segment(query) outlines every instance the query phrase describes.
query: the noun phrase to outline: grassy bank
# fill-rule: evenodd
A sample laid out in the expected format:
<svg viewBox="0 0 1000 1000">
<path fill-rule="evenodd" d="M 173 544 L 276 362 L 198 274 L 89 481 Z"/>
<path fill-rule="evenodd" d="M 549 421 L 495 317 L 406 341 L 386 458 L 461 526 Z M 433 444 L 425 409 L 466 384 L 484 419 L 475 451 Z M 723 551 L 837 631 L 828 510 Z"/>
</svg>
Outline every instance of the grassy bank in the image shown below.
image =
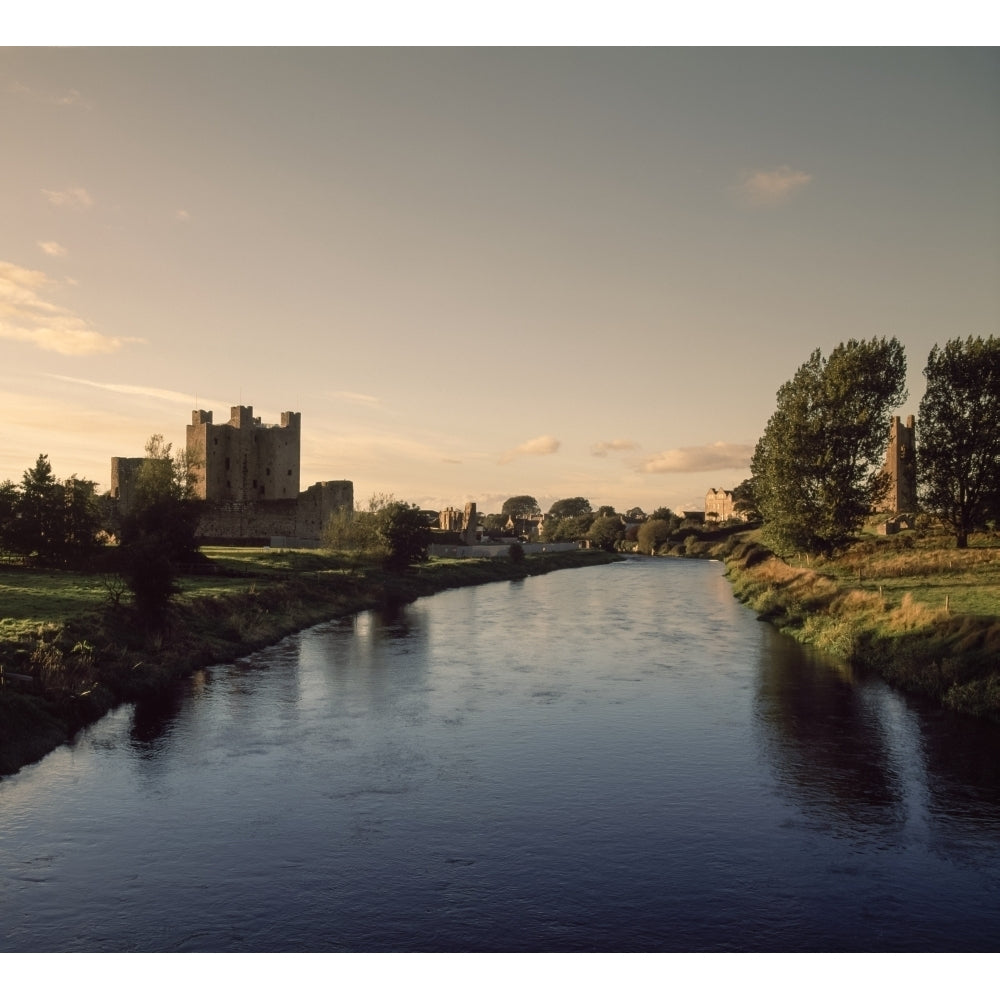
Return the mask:
<svg viewBox="0 0 1000 1000">
<path fill-rule="evenodd" d="M 182 677 L 199 667 L 233 660 L 307 626 L 362 610 L 407 602 L 450 588 L 515 579 L 562 569 L 596 565 L 614 560 L 615 556 L 592 550 L 531 555 L 516 564 L 508 560 L 433 560 L 403 573 L 387 573 L 378 566 L 344 555 L 313 552 L 217 549 L 205 551 L 210 563 L 199 573 L 181 578 L 181 592 L 162 623 L 152 630 L 138 622 L 115 580 L 101 575 L 34 571 L 5 566 L 0 572 L 0 597 L 5 617 L 0 620 L 0 664 L 5 676 L 0 692 L 0 774 L 8 774 L 37 759 L 119 703 L 161 697 Z"/>
<path fill-rule="evenodd" d="M 753 540 L 731 540 L 718 555 L 724 556 L 736 596 L 793 637 L 875 672 L 899 688 L 930 697 L 945 707 L 1000 722 L 1000 548 L 994 539 L 981 538 L 966 551 L 955 550 L 942 539 L 907 536 L 861 540 L 837 558 L 794 564 L 779 558 Z"/>
</svg>

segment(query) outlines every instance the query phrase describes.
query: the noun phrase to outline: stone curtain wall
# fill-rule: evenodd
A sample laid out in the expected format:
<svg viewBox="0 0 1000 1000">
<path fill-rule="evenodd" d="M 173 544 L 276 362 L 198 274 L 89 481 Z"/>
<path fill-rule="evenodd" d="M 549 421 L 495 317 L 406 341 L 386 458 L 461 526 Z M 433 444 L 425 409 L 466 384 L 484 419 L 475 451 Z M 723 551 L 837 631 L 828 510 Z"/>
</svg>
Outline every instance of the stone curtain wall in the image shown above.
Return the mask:
<svg viewBox="0 0 1000 1000">
<path fill-rule="evenodd" d="M 353 483 L 349 481 L 330 481 L 315 484 L 296 499 L 286 500 L 236 501 L 207 501 L 196 535 L 203 544 L 244 541 L 251 544 L 265 545 L 274 537 L 280 537 L 287 548 L 294 539 L 318 544 L 331 514 L 342 507 L 353 509 Z"/>
</svg>

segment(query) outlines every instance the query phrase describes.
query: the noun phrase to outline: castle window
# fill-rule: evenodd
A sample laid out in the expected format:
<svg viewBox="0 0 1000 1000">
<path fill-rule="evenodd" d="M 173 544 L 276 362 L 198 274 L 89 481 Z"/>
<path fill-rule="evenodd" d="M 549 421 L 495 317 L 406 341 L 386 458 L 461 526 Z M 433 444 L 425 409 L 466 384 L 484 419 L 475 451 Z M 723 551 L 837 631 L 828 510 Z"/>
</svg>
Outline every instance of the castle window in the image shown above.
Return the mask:
<svg viewBox="0 0 1000 1000">
<path fill-rule="evenodd" d="M 287 473 L 288 476 L 290 477 L 292 475 L 292 471 L 290 468 Z"/>
<path fill-rule="evenodd" d="M 228 471 L 230 468 L 230 458 L 226 456 L 225 463 L 225 469 Z"/>
</svg>

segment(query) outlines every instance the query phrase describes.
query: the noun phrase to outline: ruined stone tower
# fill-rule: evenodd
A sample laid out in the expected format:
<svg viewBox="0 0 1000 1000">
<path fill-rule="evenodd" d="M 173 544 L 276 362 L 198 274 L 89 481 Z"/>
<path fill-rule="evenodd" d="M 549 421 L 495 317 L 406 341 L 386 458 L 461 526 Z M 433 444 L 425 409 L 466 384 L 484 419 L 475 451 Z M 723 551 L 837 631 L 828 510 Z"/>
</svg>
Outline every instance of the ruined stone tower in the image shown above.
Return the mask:
<svg viewBox="0 0 1000 1000">
<path fill-rule="evenodd" d="M 917 507 L 915 424 L 914 415 L 909 415 L 904 426 L 898 416 L 891 418 L 889 439 L 883 471 L 889 475 L 889 487 L 880 506 L 882 510 L 896 514 L 916 512 Z"/>
<path fill-rule="evenodd" d="M 229 423 L 216 425 L 211 411 L 197 410 L 192 412 L 192 423 L 187 428 L 187 447 L 196 464 L 195 487 L 197 496 L 205 500 L 236 501 L 293 499 L 298 497 L 300 488 L 300 458 L 301 414 L 291 412 L 282 412 L 280 425 L 264 425 L 249 406 L 233 406 Z"/>
</svg>

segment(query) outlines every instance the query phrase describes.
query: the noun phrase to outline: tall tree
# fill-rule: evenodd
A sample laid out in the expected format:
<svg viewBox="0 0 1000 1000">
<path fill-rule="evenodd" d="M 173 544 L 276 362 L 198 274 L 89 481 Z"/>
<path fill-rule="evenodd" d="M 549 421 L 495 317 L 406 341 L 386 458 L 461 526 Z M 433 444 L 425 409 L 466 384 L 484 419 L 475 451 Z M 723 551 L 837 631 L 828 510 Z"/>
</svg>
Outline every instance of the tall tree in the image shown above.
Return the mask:
<svg viewBox="0 0 1000 1000">
<path fill-rule="evenodd" d="M 936 344 L 931 351 L 924 372 L 928 386 L 919 407 L 917 456 L 921 498 L 926 509 L 940 516 L 955 532 L 957 548 L 966 548 L 970 531 L 1000 516 L 1000 339 L 993 336 L 950 340 L 940 349 Z"/>
<path fill-rule="evenodd" d="M 586 536 L 594 547 L 608 551 L 614 551 L 618 543 L 624 539 L 625 529 L 619 516 L 602 516 L 595 518 Z"/>
<path fill-rule="evenodd" d="M 92 554 L 98 547 L 102 520 L 96 492 L 96 484 L 92 481 L 79 478 L 74 474 L 60 484 L 63 509 L 62 520 L 62 537 L 65 560 L 78 563 Z"/>
<path fill-rule="evenodd" d="M 140 616 L 152 624 L 161 619 L 172 597 L 177 591 L 176 580 L 184 564 L 195 560 L 198 548 L 196 534 L 200 514 L 199 503 L 194 498 L 190 463 L 186 455 L 172 456 L 170 443 L 165 444 L 161 435 L 155 435 L 147 441 L 145 461 L 138 475 L 133 509 L 122 521 L 119 556 L 122 575 L 131 590 Z"/>
<path fill-rule="evenodd" d="M 378 534 L 383 544 L 386 554 L 384 562 L 387 568 L 399 570 L 418 562 L 426 561 L 428 557 L 428 549 L 431 539 L 431 531 L 418 506 L 403 502 L 394 501 L 386 505 L 378 514 Z"/>
<path fill-rule="evenodd" d="M 744 480 L 732 490 L 734 511 L 750 520 L 757 520 L 759 516 L 756 499 L 754 482 L 752 477 Z"/>
<path fill-rule="evenodd" d="M 60 545 L 61 525 L 61 508 L 58 484 L 46 454 L 40 454 L 34 466 L 24 472 L 21 485 L 15 542 L 17 550 L 28 556 L 34 555 L 43 562 L 49 562 Z"/>
<path fill-rule="evenodd" d="M 889 413 L 905 399 L 905 352 L 897 338 L 842 342 L 825 360 L 817 348 L 792 379 L 777 391 L 777 407 L 756 447 L 751 466 L 758 508 L 763 518 L 766 536 L 779 548 L 827 554 L 842 546 L 858 530 L 887 484 L 882 470 Z"/>
<path fill-rule="evenodd" d="M 20 492 L 16 484 L 9 480 L 0 483 L 0 551 L 12 552 L 17 551 L 17 522 L 20 499 Z"/>
<path fill-rule="evenodd" d="M 582 497 L 559 499 L 553 503 L 548 513 L 548 517 L 556 519 L 571 517 L 577 517 L 592 513 L 590 501 Z"/>
<path fill-rule="evenodd" d="M 526 518 L 541 515 L 541 510 L 535 498 L 528 495 L 519 495 L 507 499 L 502 506 L 501 513 L 505 518 Z"/>
</svg>

